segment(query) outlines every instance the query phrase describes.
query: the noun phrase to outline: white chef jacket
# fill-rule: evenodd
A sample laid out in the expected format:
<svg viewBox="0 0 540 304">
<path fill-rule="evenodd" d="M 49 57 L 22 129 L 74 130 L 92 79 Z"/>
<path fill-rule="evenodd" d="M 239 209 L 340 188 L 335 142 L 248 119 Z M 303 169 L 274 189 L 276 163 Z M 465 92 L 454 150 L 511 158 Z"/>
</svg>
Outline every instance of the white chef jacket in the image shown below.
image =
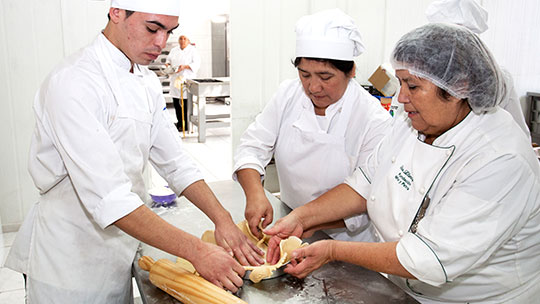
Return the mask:
<svg viewBox="0 0 540 304">
<path fill-rule="evenodd" d="M 497 107 L 494 111 L 479 116 L 472 112 L 461 122 L 437 138 L 432 145 L 425 144 L 404 113 L 394 119 L 392 129 L 368 159 L 345 182 L 367 200 L 367 209 L 380 241 L 398 241 L 397 256 L 402 266 L 419 280 L 410 280 L 390 275 L 391 280 L 422 302 L 429 303 L 534 303 L 540 296 L 540 172 L 539 163 L 527 139 L 508 113 Z M 419 221 L 415 233 L 413 221 L 426 197 L 430 199 L 424 218 Z"/>
<path fill-rule="evenodd" d="M 525 134 L 530 142 L 532 141 L 531 138 L 530 131 L 526 122 L 525 119 L 524 113 L 523 113 L 519 99 L 515 90 L 514 83 L 511 74 L 506 70 L 502 68 L 503 77 L 507 92 L 507 96 L 500 102 L 499 106 L 509 112 L 515 121 Z"/>
<path fill-rule="evenodd" d="M 299 78 L 283 82 L 272 99 L 244 133 L 234 158 L 234 172 L 247 167 L 255 169 L 264 177 L 266 166 L 274 155 L 279 180 L 281 200 L 291 208 L 295 208 L 305 204 L 343 182 L 371 152 L 386 132 L 391 118 L 378 101 L 360 86 L 354 79 L 350 80 L 348 86 L 341 99 L 327 108 L 324 117 L 315 115 L 313 104 L 305 93 Z M 373 241 L 372 235 L 368 232 L 369 220 L 364 214 L 347 229 L 333 229 L 326 232 L 335 239 Z M 321 119 L 326 118 L 327 129 L 321 128 L 321 123 L 317 122 L 317 117 Z"/>
<path fill-rule="evenodd" d="M 202 175 L 182 148 L 181 141 L 166 111 L 160 83 L 155 74 L 145 67 L 134 65 L 133 74 L 129 72 L 131 65 L 127 57 L 100 34 L 92 44 L 66 60 L 48 76 L 36 95 L 34 106 L 36 125 L 30 149 L 29 171 L 40 194 L 39 200 L 28 214 L 16 237 L 5 266 L 28 275 L 27 295 L 29 303 L 127 303 L 130 296 L 131 266 L 139 242 L 111 224 L 138 208 L 147 198 L 142 172 L 149 160 L 177 195 L 195 181 L 202 179 Z"/>
<path fill-rule="evenodd" d="M 174 69 L 176 71 L 180 65 L 189 65 L 191 69 L 182 70 L 178 73 L 171 74 L 170 79 L 170 95 L 176 98 L 181 98 L 180 90 L 174 86 L 174 82 L 176 78 L 180 76 L 185 82 L 185 79 L 191 79 L 195 78 L 199 69 L 201 64 L 201 60 L 196 48 L 196 47 L 189 43 L 183 50 L 178 46 L 172 48 L 166 59 L 166 63 L 169 63 Z M 185 87 L 184 89 L 183 98 L 187 98 Z"/>
</svg>

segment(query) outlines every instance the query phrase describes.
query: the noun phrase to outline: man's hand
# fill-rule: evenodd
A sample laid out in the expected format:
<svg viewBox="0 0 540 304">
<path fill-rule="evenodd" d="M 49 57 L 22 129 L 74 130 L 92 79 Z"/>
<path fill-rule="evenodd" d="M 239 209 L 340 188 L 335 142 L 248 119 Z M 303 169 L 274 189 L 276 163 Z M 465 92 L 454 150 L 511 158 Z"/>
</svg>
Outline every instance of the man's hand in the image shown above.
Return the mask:
<svg viewBox="0 0 540 304">
<path fill-rule="evenodd" d="M 333 260 L 332 254 L 334 240 L 322 240 L 302 248 L 292 251 L 292 259 L 289 265 L 283 271 L 299 278 L 305 278 L 310 273 L 327 263 Z"/>
<path fill-rule="evenodd" d="M 286 216 L 278 220 L 272 228 L 264 230 L 264 233 L 273 237 L 269 240 L 267 254 L 267 261 L 271 264 L 276 264 L 280 257 L 280 251 L 279 244 L 282 239 L 286 239 L 290 236 L 296 236 L 301 238 L 304 231 L 303 225 L 298 217 L 296 216 L 294 210 Z"/>
<path fill-rule="evenodd" d="M 214 233 L 217 244 L 225 249 L 230 255 L 235 257 L 241 265 L 250 265 L 257 266 L 263 264 L 264 260 L 262 257 L 264 253 L 244 235 L 238 227 L 231 221 L 224 223 L 216 224 L 216 228 Z"/>
<path fill-rule="evenodd" d="M 244 283 L 242 278 L 245 272 L 244 268 L 228 253 L 222 248 L 212 244 L 201 242 L 202 244 L 198 251 L 199 258 L 190 261 L 201 276 L 210 282 L 220 287 L 235 292 Z"/>
<path fill-rule="evenodd" d="M 260 239 L 263 237 L 262 233 L 259 229 L 259 225 L 262 220 L 262 229 L 266 228 L 273 220 L 273 209 L 270 203 L 264 193 L 262 196 L 254 199 L 247 199 L 246 203 L 245 216 L 249 226 L 249 228 L 253 235 Z"/>
</svg>

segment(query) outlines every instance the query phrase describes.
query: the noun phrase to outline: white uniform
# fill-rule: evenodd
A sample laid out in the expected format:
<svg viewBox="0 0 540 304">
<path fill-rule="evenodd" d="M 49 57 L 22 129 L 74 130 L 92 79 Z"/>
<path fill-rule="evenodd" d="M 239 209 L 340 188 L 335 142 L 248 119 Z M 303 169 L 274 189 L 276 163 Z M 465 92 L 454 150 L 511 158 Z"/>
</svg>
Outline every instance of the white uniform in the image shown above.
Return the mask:
<svg viewBox="0 0 540 304">
<path fill-rule="evenodd" d="M 540 296 L 540 189 L 540 167 L 527 139 L 506 111 L 498 109 L 482 115 L 471 113 L 460 123 L 437 138 L 432 145 L 425 144 L 417 131 L 412 128 L 405 112 L 395 118 L 392 129 L 368 159 L 346 182 L 367 200 L 367 210 L 380 241 L 398 242 L 397 255 L 400 263 L 419 280 L 409 280 L 394 276 L 389 276 L 396 284 L 424 303 L 468 302 L 481 303 L 534 303 Z M 424 218 L 420 220 L 415 234 L 412 223 L 426 197 L 431 199 Z"/>
<path fill-rule="evenodd" d="M 174 86 L 174 82 L 179 75 L 183 80 L 187 79 L 191 79 L 195 78 L 199 69 L 201 64 L 201 60 L 196 48 L 193 45 L 189 44 L 183 50 L 178 46 L 172 48 L 166 59 L 166 63 L 169 63 L 174 69 L 176 71 L 180 65 L 189 65 L 191 69 L 186 69 L 174 74 L 170 75 L 170 90 L 169 94 L 175 98 L 181 98 L 180 90 Z M 187 96 L 186 90 L 184 87 L 183 97 L 184 99 L 188 97 Z"/>
<path fill-rule="evenodd" d="M 135 65 L 130 73 L 130 61 L 101 34 L 92 44 L 69 58 L 48 76 L 35 98 L 36 127 L 32 140 L 29 163 L 29 171 L 41 196 L 29 213 L 18 233 L 5 266 L 28 275 L 28 303 L 127 303 L 130 296 L 131 266 L 139 242 L 111 224 L 142 205 L 147 196 L 142 173 L 149 159 L 178 195 L 194 181 L 202 179 L 202 175 L 182 149 L 180 139 L 166 112 L 160 84 L 155 74 L 144 67 Z"/>
<path fill-rule="evenodd" d="M 315 115 L 313 104 L 306 94 L 299 79 L 295 79 L 283 82 L 275 95 L 262 112 L 244 133 L 235 156 L 234 171 L 247 167 L 255 169 L 264 177 L 264 169 L 274 155 L 279 179 L 281 199 L 291 208 L 296 208 L 314 199 L 343 182 L 346 177 L 351 174 L 358 165 L 364 161 L 383 136 L 389 126 L 390 116 L 382 107 L 379 102 L 360 86 L 355 80 L 351 80 L 342 98 L 327 108 L 325 117 Z M 367 232 L 363 233 L 369 219 L 362 214 L 360 224 L 350 226 L 350 231 L 339 229 L 328 231 L 332 237 L 347 240 L 372 240 L 371 234 Z"/>
<path fill-rule="evenodd" d="M 507 90 L 507 97 L 502 100 L 499 106 L 509 112 L 518 125 L 526 135 L 530 143 L 532 141 L 530 131 L 526 122 L 525 119 L 524 113 L 523 113 L 519 99 L 515 90 L 513 80 L 511 74 L 506 70 L 502 69 L 504 80 L 505 85 Z"/>
</svg>

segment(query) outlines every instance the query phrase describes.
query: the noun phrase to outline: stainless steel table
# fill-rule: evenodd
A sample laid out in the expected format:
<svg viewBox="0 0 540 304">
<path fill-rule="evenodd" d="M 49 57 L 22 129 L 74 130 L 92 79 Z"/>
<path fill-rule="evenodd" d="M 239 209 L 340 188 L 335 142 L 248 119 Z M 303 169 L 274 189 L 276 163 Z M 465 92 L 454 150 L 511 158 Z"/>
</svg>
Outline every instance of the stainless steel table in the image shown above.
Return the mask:
<svg viewBox="0 0 540 304">
<path fill-rule="evenodd" d="M 338 303 L 342 304 L 355 303 L 418 303 L 387 279 L 378 273 L 350 264 L 339 262 L 331 262 L 316 270 L 303 280 L 297 279 L 287 274 L 280 277 L 268 280 L 255 284 L 248 280 L 244 280 L 244 285 L 237 294 L 241 298 L 251 304 L 305 303 L 318 304 Z M 163 218 L 174 225 L 197 236 L 201 236 L 205 230 L 214 229 L 213 223 L 198 209 L 184 198 L 179 198 L 176 207 L 167 209 L 163 208 L 158 209 L 157 213 Z M 142 243 L 133 265 L 133 272 L 144 304 L 181 303 L 151 284 L 148 278 L 148 273 L 138 267 L 137 260 L 143 255 L 148 255 L 155 260 L 166 258 L 175 261 L 176 257 Z M 240 186 L 235 181 L 221 181 L 208 184 L 220 201 L 231 214 L 235 222 L 243 221 L 244 215 L 245 197 Z M 271 194 L 266 194 L 274 208 L 274 216 L 276 220 L 286 214 L 291 210 Z M 322 232 L 305 241 L 311 242 L 326 237 Z"/>
<path fill-rule="evenodd" d="M 225 127 L 231 124 L 218 119 L 230 118 L 230 114 L 222 114 L 206 115 L 206 97 L 226 97 L 230 96 L 230 77 L 215 77 L 217 78 L 201 79 L 186 79 L 186 83 L 188 102 L 187 101 L 188 111 L 188 123 L 192 123 L 196 125 L 198 129 L 198 142 L 205 142 L 206 138 L 206 129 L 213 127 Z M 197 96 L 197 116 L 193 115 L 193 109 L 194 101 L 193 96 Z"/>
</svg>

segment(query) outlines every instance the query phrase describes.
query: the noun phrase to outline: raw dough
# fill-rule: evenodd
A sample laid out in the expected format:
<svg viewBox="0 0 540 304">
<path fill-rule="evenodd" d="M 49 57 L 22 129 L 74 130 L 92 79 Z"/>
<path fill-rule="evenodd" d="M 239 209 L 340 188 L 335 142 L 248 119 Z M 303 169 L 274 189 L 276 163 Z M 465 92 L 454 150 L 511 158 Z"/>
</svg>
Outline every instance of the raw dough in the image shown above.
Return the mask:
<svg viewBox="0 0 540 304">
<path fill-rule="evenodd" d="M 280 259 L 276 264 L 271 265 L 266 262 L 265 264 L 258 266 L 244 266 L 244 269 L 252 271 L 249 278 L 252 282 L 257 283 L 266 278 L 270 277 L 275 270 L 288 263 L 291 259 L 291 254 L 293 250 L 309 245 L 306 243 L 302 244 L 302 240 L 295 236 L 292 236 L 280 242 Z M 253 235 L 246 220 L 236 224 L 239 228 L 248 238 L 253 243 L 264 252 L 264 258 L 266 261 L 266 253 L 268 248 L 267 243 L 270 238 L 271 237 L 263 233 L 263 237 L 259 239 Z M 214 233 L 211 229 L 204 232 L 201 238 L 204 241 L 216 244 Z M 261 222 L 259 226 L 262 231 Z"/>
<path fill-rule="evenodd" d="M 278 262 L 273 265 L 266 263 L 260 266 L 244 266 L 244 269 L 252 271 L 249 277 L 252 282 L 257 283 L 263 279 L 271 276 L 274 271 L 279 268 L 286 264 L 291 260 L 292 256 L 292 251 L 302 247 L 307 246 L 307 243 L 302 244 L 302 240 L 295 236 L 291 236 L 286 239 L 280 242 L 280 258 Z M 265 259 L 266 257 L 266 251 L 265 253 Z"/>
</svg>

